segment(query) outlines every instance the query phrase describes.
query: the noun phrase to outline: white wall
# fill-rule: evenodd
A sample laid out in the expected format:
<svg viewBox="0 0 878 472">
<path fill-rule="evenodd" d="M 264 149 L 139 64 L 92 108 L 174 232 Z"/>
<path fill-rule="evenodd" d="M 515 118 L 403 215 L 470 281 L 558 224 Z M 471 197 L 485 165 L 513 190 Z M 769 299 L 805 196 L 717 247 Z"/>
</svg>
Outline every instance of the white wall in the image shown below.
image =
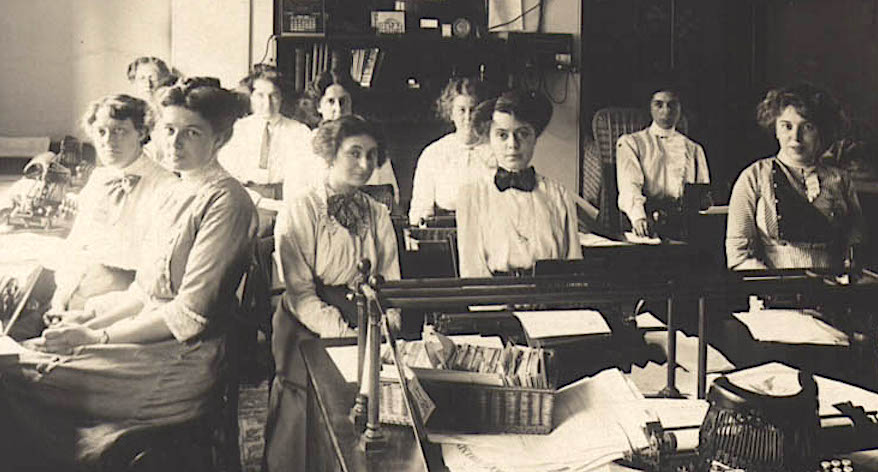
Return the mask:
<svg viewBox="0 0 878 472">
<path fill-rule="evenodd" d="M 251 9 L 250 0 L 172 0 L 171 39 L 172 48 L 171 61 L 186 75 L 205 75 L 219 78 L 223 86 L 229 88 L 235 87 L 240 79 L 248 73 L 251 53 L 250 41 Z"/>
<path fill-rule="evenodd" d="M 565 73 L 549 71 L 546 75 L 546 88 L 557 101 L 564 99 L 563 103 L 554 105 L 553 117 L 548 127 L 540 137 L 535 152 L 534 166 L 541 173 L 563 184 L 569 191 L 578 194 L 579 170 L 578 156 L 579 138 L 580 77 L 578 73 L 569 76 Z M 578 43 L 580 39 L 581 0 L 552 0 L 544 2 L 546 9 L 544 13 L 543 28 L 545 33 L 565 33 L 574 34 L 574 43 Z M 580 67 L 579 47 L 575 46 L 574 63 Z M 531 19 L 531 14 L 525 19 Z"/>
<path fill-rule="evenodd" d="M 151 55 L 167 59 L 170 55 L 170 0 L 3 0 L 0 4 L 0 122 L 0 135 L 14 136 L 47 135 L 56 138 L 68 134 L 81 136 L 77 123 L 88 102 L 103 95 L 130 91 L 126 73 L 128 63 L 137 56 Z"/>
</svg>

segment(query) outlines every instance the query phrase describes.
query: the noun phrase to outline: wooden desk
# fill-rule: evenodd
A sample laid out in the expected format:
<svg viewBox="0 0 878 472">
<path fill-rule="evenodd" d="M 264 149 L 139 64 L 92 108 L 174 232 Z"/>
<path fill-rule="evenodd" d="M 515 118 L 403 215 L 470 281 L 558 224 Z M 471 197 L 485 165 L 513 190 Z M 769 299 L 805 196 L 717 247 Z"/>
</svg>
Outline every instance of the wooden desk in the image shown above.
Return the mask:
<svg viewBox="0 0 878 472">
<path fill-rule="evenodd" d="M 317 340 L 305 341 L 301 348 L 308 375 L 308 428 L 306 469 L 310 472 L 325 471 L 427 471 L 427 467 L 419 452 L 413 431 L 410 427 L 382 425 L 382 431 L 388 439 L 387 449 L 375 457 L 368 457 L 358 445 L 360 437 L 348 415 L 356 397 L 356 383 L 346 383 L 326 351 L 325 347 L 352 344 L 356 340 L 341 339 Z M 438 445 L 430 445 L 430 463 L 438 466 L 429 470 L 445 470 Z"/>
</svg>

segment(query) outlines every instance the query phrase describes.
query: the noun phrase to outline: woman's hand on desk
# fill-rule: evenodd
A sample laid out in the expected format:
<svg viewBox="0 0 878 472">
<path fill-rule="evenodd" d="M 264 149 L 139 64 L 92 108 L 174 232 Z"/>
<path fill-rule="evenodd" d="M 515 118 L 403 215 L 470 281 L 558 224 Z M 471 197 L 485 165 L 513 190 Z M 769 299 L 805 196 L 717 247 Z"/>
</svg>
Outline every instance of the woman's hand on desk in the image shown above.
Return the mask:
<svg viewBox="0 0 878 472">
<path fill-rule="evenodd" d="M 632 223 L 632 229 L 635 234 L 640 237 L 649 237 L 651 234 L 648 221 L 646 218 L 639 218 Z"/>
<path fill-rule="evenodd" d="M 43 316 L 43 320 L 46 326 L 50 327 L 61 324 L 83 324 L 95 318 L 95 311 L 92 309 L 87 309 L 85 310 L 48 310 Z"/>
<path fill-rule="evenodd" d="M 77 346 L 93 344 L 100 344 L 104 342 L 105 331 L 94 330 L 78 324 L 71 324 L 61 323 L 44 330 L 42 338 L 42 349 L 47 352 L 62 353 L 68 353 Z"/>
</svg>

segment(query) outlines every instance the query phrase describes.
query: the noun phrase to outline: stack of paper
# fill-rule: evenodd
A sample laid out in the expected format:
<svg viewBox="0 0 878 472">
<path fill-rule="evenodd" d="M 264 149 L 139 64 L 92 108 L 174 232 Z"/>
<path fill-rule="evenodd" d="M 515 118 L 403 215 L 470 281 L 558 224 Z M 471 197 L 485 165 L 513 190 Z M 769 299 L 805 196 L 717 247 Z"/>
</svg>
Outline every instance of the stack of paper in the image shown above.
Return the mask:
<svg viewBox="0 0 878 472">
<path fill-rule="evenodd" d="M 560 390 L 556 396 L 554 409 L 555 427 L 549 435 L 479 434 L 447 435 L 430 434 L 429 440 L 442 443 L 444 463 L 450 470 L 487 471 L 535 471 L 558 470 L 581 471 L 594 470 L 622 457 L 627 452 L 647 446 L 647 439 L 642 430 L 648 412 L 643 408 L 632 408 L 632 403 L 644 399 L 617 369 L 609 369 L 589 378 L 583 379 Z"/>
<path fill-rule="evenodd" d="M 769 309 L 743 313 L 737 313 L 733 315 L 746 326 L 755 340 L 791 344 L 810 344 L 844 346 L 849 346 L 849 341 L 847 335 L 835 328 L 814 317 L 811 311 L 775 309 Z"/>
<path fill-rule="evenodd" d="M 533 345 L 540 345 L 547 341 L 560 341 L 585 336 L 610 334 L 611 330 L 600 312 L 592 310 L 553 310 L 549 311 L 517 311 L 513 313 L 519 320 L 529 341 Z"/>
</svg>

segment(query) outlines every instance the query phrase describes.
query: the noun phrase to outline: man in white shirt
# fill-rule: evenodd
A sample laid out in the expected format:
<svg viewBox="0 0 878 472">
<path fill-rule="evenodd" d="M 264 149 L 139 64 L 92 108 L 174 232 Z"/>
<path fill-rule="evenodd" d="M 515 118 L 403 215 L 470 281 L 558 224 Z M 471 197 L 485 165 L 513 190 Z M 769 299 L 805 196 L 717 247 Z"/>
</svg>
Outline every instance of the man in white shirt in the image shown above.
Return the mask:
<svg viewBox="0 0 878 472">
<path fill-rule="evenodd" d="M 304 152 L 310 145 L 311 133 L 306 125 L 281 115 L 285 82 L 276 69 L 270 66 L 254 67 L 252 73 L 242 80 L 241 84 L 249 93 L 252 114 L 235 122 L 232 138 L 219 152 L 219 163 L 246 187 L 259 211 L 261 235 L 271 234 L 276 213 L 282 205 L 283 183 L 288 173 L 308 173 L 305 168 L 310 166 L 310 153 Z"/>
<path fill-rule="evenodd" d="M 638 132 L 621 136 L 617 142 L 616 164 L 617 168 L 618 204 L 620 211 L 628 217 L 635 235 L 643 237 L 650 236 L 653 229 L 646 210 L 659 205 L 664 201 L 677 201 L 682 197 L 685 183 L 709 183 L 709 173 L 706 158 L 702 146 L 675 130 L 681 115 L 681 105 L 678 94 L 673 90 L 664 87 L 653 94 L 650 103 L 650 110 L 653 121 L 649 127 Z"/>
</svg>

